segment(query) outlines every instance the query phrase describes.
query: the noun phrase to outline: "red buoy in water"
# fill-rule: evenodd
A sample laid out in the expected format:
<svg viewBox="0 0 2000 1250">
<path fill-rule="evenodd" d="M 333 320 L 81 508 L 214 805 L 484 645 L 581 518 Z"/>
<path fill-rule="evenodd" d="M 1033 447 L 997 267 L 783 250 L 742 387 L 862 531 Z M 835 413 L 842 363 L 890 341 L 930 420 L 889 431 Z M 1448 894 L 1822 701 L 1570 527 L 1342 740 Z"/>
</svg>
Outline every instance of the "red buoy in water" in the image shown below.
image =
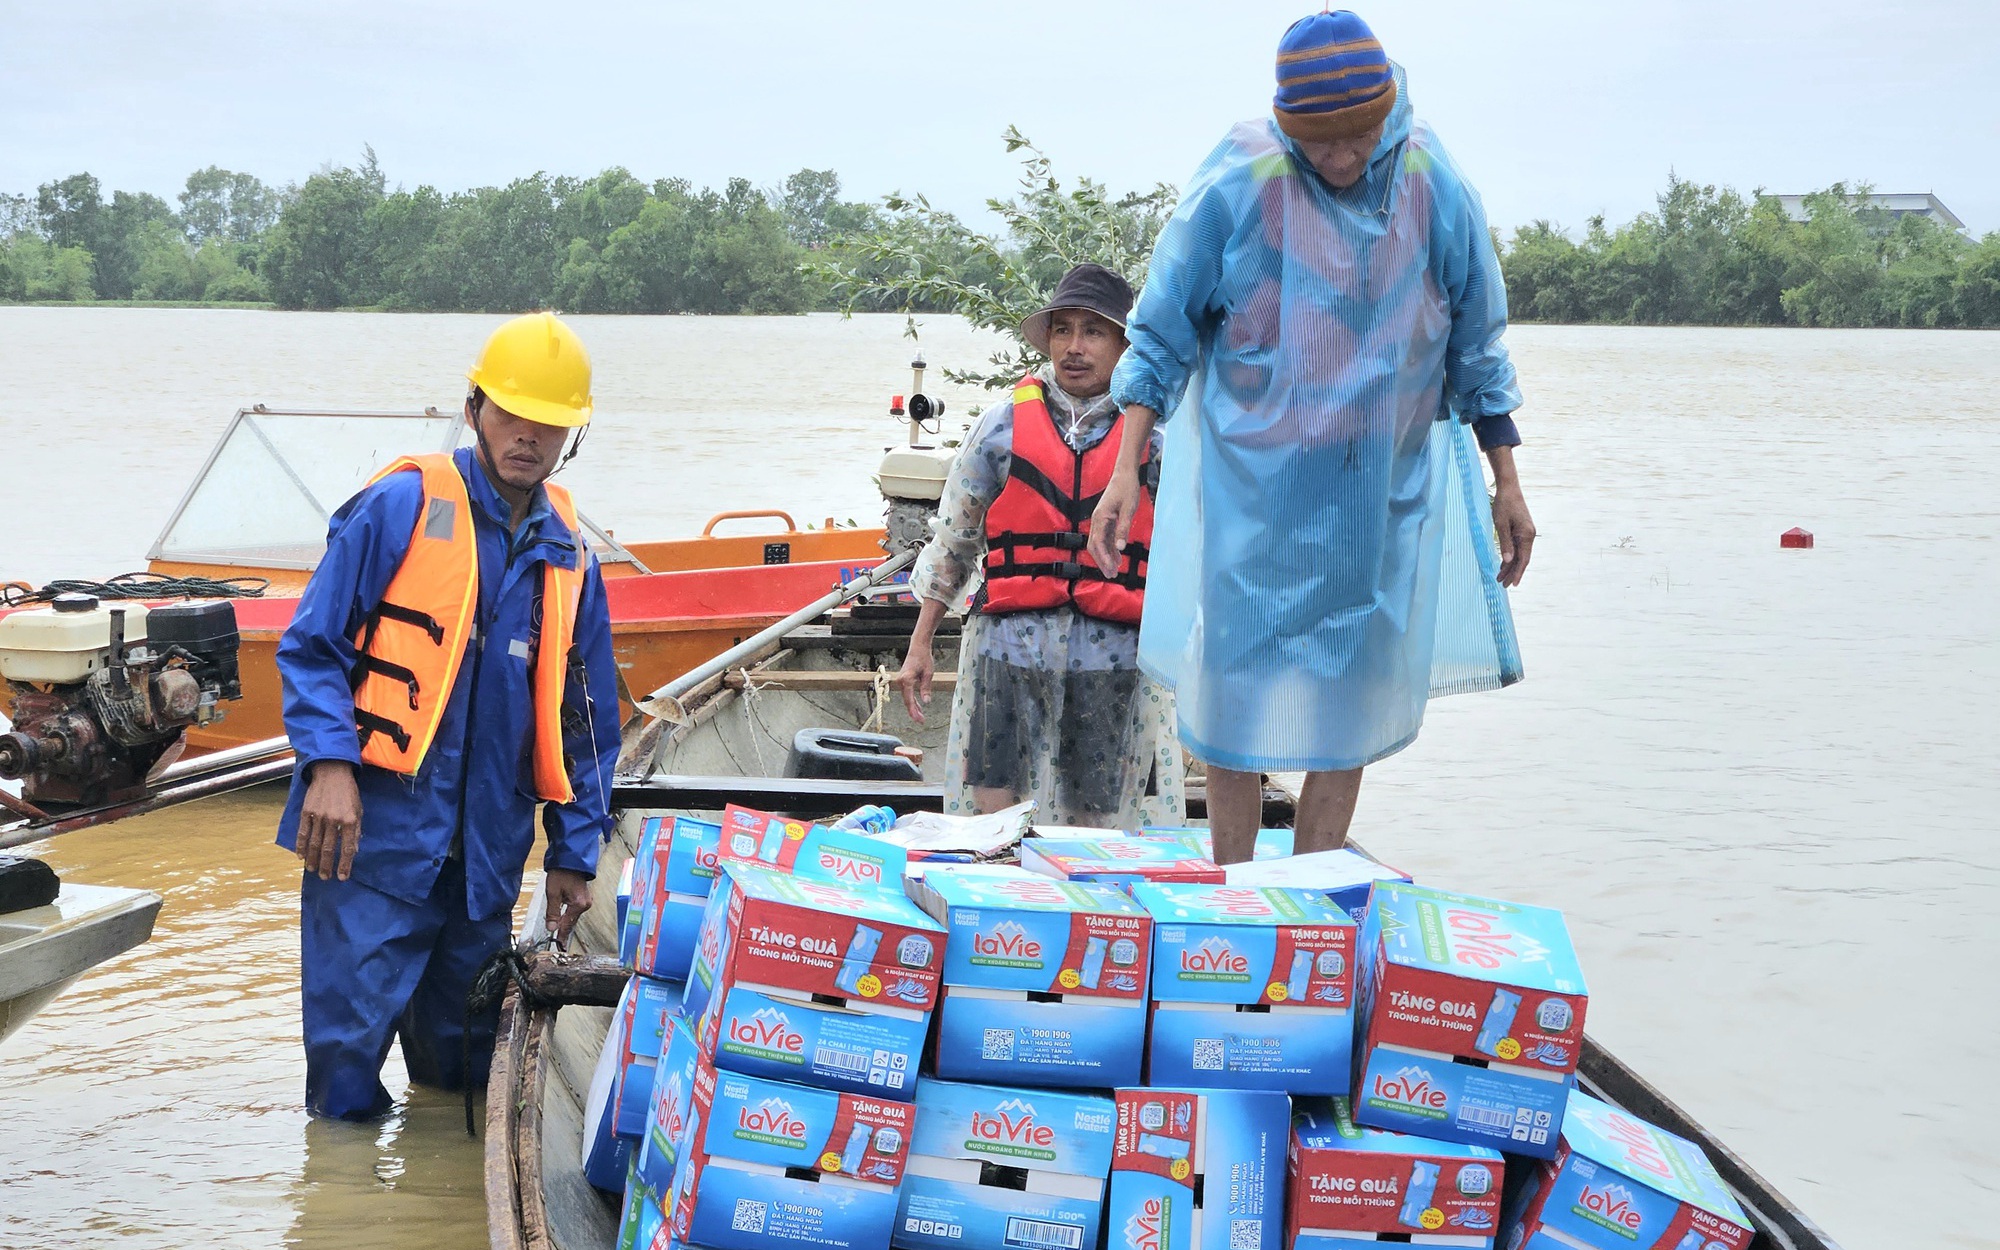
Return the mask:
<svg viewBox="0 0 2000 1250">
<path fill-rule="evenodd" d="M 1814 547 L 1814 535 L 1809 531 L 1797 526 L 1782 533 L 1779 541 L 1782 549 L 1810 549 Z"/>
</svg>

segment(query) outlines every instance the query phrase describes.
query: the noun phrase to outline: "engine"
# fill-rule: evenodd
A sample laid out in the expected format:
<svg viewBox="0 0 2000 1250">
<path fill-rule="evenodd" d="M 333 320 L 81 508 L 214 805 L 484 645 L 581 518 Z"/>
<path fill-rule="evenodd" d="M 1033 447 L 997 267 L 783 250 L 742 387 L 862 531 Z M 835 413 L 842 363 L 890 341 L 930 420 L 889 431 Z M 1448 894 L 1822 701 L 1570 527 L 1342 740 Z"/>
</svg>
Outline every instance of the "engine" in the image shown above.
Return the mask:
<svg viewBox="0 0 2000 1250">
<path fill-rule="evenodd" d="M 90 595 L 64 594 L 48 608 L 18 611 L 0 618 L 0 678 L 6 682 L 12 731 L 0 735 L 0 779 L 23 781 L 23 798 L 39 806 L 93 806 L 142 794 L 147 775 L 189 728 L 221 719 L 224 701 L 240 699 L 239 635 L 231 602 L 203 601 L 148 609 L 137 605 L 104 606 Z"/>
</svg>

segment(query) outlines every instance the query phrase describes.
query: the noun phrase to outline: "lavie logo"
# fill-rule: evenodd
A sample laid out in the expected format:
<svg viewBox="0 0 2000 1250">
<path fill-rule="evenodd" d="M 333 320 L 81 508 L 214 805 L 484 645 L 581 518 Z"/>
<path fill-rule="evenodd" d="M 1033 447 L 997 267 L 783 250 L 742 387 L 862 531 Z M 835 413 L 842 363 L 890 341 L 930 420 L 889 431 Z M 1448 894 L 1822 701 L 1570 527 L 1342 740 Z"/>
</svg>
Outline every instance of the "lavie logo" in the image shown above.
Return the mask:
<svg viewBox="0 0 2000 1250">
<path fill-rule="evenodd" d="M 1233 949 L 1227 941 L 1216 937 L 1211 937 L 1194 949 L 1182 948 L 1179 953 L 1180 966 L 1183 971 L 1197 973 L 1224 973 L 1236 975 L 1248 975 L 1249 961 Z"/>
<path fill-rule="evenodd" d="M 1579 1197 L 1577 1205 L 1579 1212 L 1631 1233 L 1637 1233 L 1643 1222 L 1642 1213 L 1633 1206 L 1633 1195 L 1626 1187 L 1616 1184 L 1608 1184 L 1600 1188 L 1584 1187 Z"/>
<path fill-rule="evenodd" d="M 720 850 L 719 846 L 696 846 L 694 853 L 693 863 L 695 874 L 712 877 L 719 871 Z"/>
<path fill-rule="evenodd" d="M 1549 955 L 1548 949 L 1527 935 L 1514 933 L 1500 926 L 1498 917 L 1487 913 L 1455 908 L 1446 911 L 1446 922 L 1451 932 L 1453 957 L 1457 962 L 1490 971 L 1498 969 L 1509 960 L 1525 963 L 1546 963 Z"/>
<path fill-rule="evenodd" d="M 979 955 L 1038 961 L 1042 955 L 1042 944 L 1034 939 L 1016 922 L 1006 921 L 995 926 L 991 933 L 976 933 L 973 940 L 974 952 Z"/>
<path fill-rule="evenodd" d="M 1054 1135 L 1052 1128 L 1036 1123 L 1034 1106 L 1019 1099 L 1011 1099 L 998 1104 L 991 1115 L 976 1111 L 971 1116 L 970 1129 L 975 1138 L 989 1142 L 1049 1148 L 1053 1143 Z"/>
<path fill-rule="evenodd" d="M 1623 1147 L 1627 1162 L 1650 1175 L 1669 1180 L 1673 1174 L 1672 1169 L 1650 1131 L 1644 1126 L 1613 1110 L 1604 1117 L 1601 1127 L 1604 1136 Z"/>
<path fill-rule="evenodd" d="M 1123 1231 L 1126 1245 L 1130 1250 L 1163 1250 L 1167 1243 L 1168 1206 L 1163 1198 L 1153 1197 L 1145 1200 L 1128 1220 Z"/>
<path fill-rule="evenodd" d="M 1435 1110 L 1443 1108 L 1449 1096 L 1433 1085 L 1431 1075 L 1425 1070 L 1414 1065 L 1404 1067 L 1392 1075 L 1376 1075 L 1370 1090 L 1374 1096 L 1388 1101 Z"/>
<path fill-rule="evenodd" d="M 843 882 L 857 882 L 879 886 L 882 882 L 881 865 L 833 850 L 822 848 L 818 855 L 819 868 L 835 880 Z"/>
<path fill-rule="evenodd" d="M 660 1095 L 660 1109 L 658 1115 L 669 1141 L 677 1143 L 684 1127 L 686 1094 L 681 1077 L 677 1072 L 670 1079 Z"/>
<path fill-rule="evenodd" d="M 767 1007 L 746 1018 L 738 1017 L 730 1019 L 728 1029 L 730 1042 L 763 1050 L 776 1050 L 796 1055 L 802 1053 L 804 1040 L 801 1034 L 791 1026 L 787 1015 L 774 1008 Z"/>
<path fill-rule="evenodd" d="M 804 1142 L 806 1126 L 794 1113 L 786 1101 L 770 1097 L 754 1107 L 745 1105 L 738 1109 L 738 1128 L 752 1134 L 782 1138 L 800 1144 Z"/>
</svg>

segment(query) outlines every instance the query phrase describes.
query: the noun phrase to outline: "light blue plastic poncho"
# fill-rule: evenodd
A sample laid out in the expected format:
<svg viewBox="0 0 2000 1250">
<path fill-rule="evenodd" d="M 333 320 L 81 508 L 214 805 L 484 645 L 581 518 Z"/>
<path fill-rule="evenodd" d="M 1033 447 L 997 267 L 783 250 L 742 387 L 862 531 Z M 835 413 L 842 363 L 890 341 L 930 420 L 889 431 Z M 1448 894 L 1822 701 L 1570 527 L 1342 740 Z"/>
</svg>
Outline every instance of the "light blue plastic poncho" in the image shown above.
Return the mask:
<svg viewBox="0 0 2000 1250">
<path fill-rule="evenodd" d="M 1203 164 L 1159 239 L 1112 386 L 1117 399 L 1170 414 L 1141 639 L 1141 666 L 1176 692 L 1183 744 L 1208 764 L 1244 771 L 1338 770 L 1365 765 L 1403 748 L 1417 735 L 1429 695 L 1494 688 L 1520 679 L 1521 666 L 1470 421 L 1514 411 L 1521 400 L 1504 346 L 1505 294 L 1480 201 L 1427 126 L 1413 123 L 1400 67 L 1398 100 L 1364 178 L 1336 193 L 1269 119 L 1238 124 Z"/>
</svg>

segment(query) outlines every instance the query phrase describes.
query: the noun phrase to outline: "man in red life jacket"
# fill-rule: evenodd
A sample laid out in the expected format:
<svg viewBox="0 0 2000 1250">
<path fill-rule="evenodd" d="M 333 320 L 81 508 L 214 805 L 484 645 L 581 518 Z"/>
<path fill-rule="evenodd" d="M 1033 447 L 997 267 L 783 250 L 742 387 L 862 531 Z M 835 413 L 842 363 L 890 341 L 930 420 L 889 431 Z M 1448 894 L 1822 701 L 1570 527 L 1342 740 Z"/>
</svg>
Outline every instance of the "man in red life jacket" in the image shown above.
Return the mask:
<svg viewBox="0 0 2000 1250">
<path fill-rule="evenodd" d="M 1134 297 L 1124 278 L 1101 266 L 1084 263 L 1065 274 L 1048 306 L 1022 321 L 1021 336 L 1049 360 L 981 416 L 952 466 L 931 540 L 912 573 L 911 588 L 923 605 L 899 679 L 912 719 L 923 723 L 934 676 L 933 637 L 941 617 L 983 578 L 963 635 L 947 763 L 947 811 L 988 812 L 1031 798 L 1044 822 L 1132 829 L 1142 823 L 1178 824 L 1177 785 L 1155 786 L 1163 797 L 1149 800 L 1145 792 L 1157 766 L 1162 781 L 1179 776 L 1170 702 L 1137 671 L 1138 630 L 1146 578 L 1150 507 L 1142 505 L 1121 563 L 1106 575 L 1085 554 L 1090 514 L 1114 467 L 1123 421 L 1109 394 L 1110 377 L 1126 345 L 1123 324 Z"/>
</svg>

